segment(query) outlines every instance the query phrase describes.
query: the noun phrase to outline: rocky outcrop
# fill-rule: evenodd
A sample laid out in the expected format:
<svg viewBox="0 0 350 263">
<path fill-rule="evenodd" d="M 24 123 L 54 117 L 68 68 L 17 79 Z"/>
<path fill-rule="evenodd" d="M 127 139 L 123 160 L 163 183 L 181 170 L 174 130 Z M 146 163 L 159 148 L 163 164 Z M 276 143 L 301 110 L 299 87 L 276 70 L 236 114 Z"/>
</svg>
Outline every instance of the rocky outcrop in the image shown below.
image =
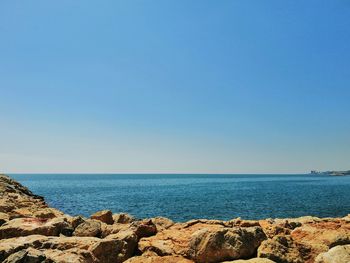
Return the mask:
<svg viewBox="0 0 350 263">
<path fill-rule="evenodd" d="M 214 263 L 218 262 L 237 263 L 350 263 L 350 215 L 343 218 L 324 218 L 308 217 L 281 219 L 245 220 L 238 218 L 227 221 L 211 220 L 193 220 L 183 223 L 177 223 L 162 217 L 138 220 L 128 214 L 113 214 L 108 210 L 99 211 L 87 218 L 67 215 L 47 205 L 42 197 L 36 195 L 26 188 L 7 176 L 0 175 L 0 262 L 14 263 L 59 262 L 70 262 L 107 263 L 111 262 L 144 263 Z"/>
<path fill-rule="evenodd" d="M 99 220 L 100 221 L 104 223 L 112 225 L 114 222 L 114 220 L 112 216 L 112 212 L 109 210 L 102 210 L 104 211 L 99 211 L 91 215 L 91 219 Z"/>
<path fill-rule="evenodd" d="M 316 263 L 337 263 L 350 262 L 350 245 L 346 245 L 342 246 L 338 246 L 334 247 L 328 251 L 320 254 L 321 255 L 318 255 L 316 259 Z"/>
</svg>

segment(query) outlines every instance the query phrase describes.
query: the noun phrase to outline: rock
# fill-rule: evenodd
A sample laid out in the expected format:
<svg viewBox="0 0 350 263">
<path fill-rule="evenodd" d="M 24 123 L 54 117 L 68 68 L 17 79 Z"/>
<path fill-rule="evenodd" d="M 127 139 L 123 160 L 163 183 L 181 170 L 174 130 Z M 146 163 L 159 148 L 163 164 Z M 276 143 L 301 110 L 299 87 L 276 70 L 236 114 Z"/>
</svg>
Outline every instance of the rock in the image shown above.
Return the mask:
<svg viewBox="0 0 350 263">
<path fill-rule="evenodd" d="M 46 241 L 50 238 L 49 237 L 40 235 L 31 235 L 29 236 L 12 238 L 8 239 L 4 239 L 0 240 L 0 262 L 1 262 L 7 258 L 8 256 L 20 251 L 29 247 L 36 247 L 40 246 Z"/>
<path fill-rule="evenodd" d="M 19 251 L 7 257 L 5 261 L 2 262 L 6 263 L 40 263 L 47 259 L 46 258 L 45 254 L 41 251 L 35 249 L 29 248 L 28 249 L 22 250 Z"/>
<path fill-rule="evenodd" d="M 141 255 L 143 256 L 139 256 L 133 257 L 124 262 L 127 263 L 196 263 L 193 261 L 180 256 L 162 256 L 164 257 L 156 256 L 149 256 Z"/>
<path fill-rule="evenodd" d="M 336 246 L 330 249 L 328 252 L 322 253 L 319 255 L 317 257 L 315 262 L 318 263 L 346 263 L 350 262 L 350 245 L 345 245 L 341 246 Z"/>
<path fill-rule="evenodd" d="M 74 217 L 70 217 L 68 220 L 68 221 L 71 225 L 73 228 L 74 229 L 79 225 L 85 222 L 85 219 L 81 216 L 76 216 Z"/>
<path fill-rule="evenodd" d="M 55 218 L 50 220 L 37 218 L 16 218 L 18 219 L 13 219 L 4 224 L 0 228 L 0 238 L 2 239 L 14 237 L 33 235 L 57 236 L 61 233 L 66 229 L 70 227 L 65 218 Z"/>
<path fill-rule="evenodd" d="M 133 256 L 137 247 L 138 242 L 138 238 L 136 234 L 132 231 L 131 230 L 127 230 L 125 231 L 121 231 L 116 234 L 113 234 L 106 237 L 106 239 L 113 239 L 120 240 L 121 242 L 120 252 L 118 256 L 118 260 L 123 261 Z"/>
<path fill-rule="evenodd" d="M 8 214 L 0 212 L 0 226 L 2 226 L 2 225 L 10 220 L 10 218 Z"/>
<path fill-rule="evenodd" d="M 151 220 L 154 224 L 156 227 L 157 231 L 161 231 L 165 229 L 167 229 L 173 225 L 174 225 L 174 222 L 171 220 L 167 218 L 163 217 L 154 217 L 156 218 L 151 218 Z"/>
<path fill-rule="evenodd" d="M 258 254 L 257 252 L 259 258 L 267 258 L 274 261 L 281 263 L 304 263 L 308 258 L 309 249 L 298 244 L 294 242 L 290 236 L 276 236 L 270 239 L 263 241 L 258 249 Z"/>
<path fill-rule="evenodd" d="M 156 234 L 157 233 L 157 229 L 155 224 L 151 221 L 153 220 L 143 220 L 141 221 L 133 221 L 135 222 L 131 223 L 130 228 L 134 230 L 139 239 L 145 237 L 149 237 Z"/>
<path fill-rule="evenodd" d="M 229 221 L 226 223 L 233 227 L 247 227 L 260 226 L 259 221 L 255 220 L 242 220 L 241 218 L 237 218 Z"/>
<path fill-rule="evenodd" d="M 190 243 L 190 258 L 197 262 L 201 262 L 205 263 L 210 262 L 217 262 L 227 260 L 243 258 L 248 258 L 254 255 L 261 242 L 267 238 L 260 227 L 251 227 L 249 228 L 235 228 L 237 229 L 225 228 L 214 231 L 206 229 L 199 230 L 192 235 Z"/>
<path fill-rule="evenodd" d="M 52 208 L 44 208 L 39 210 L 35 212 L 34 212 L 33 216 L 38 218 L 53 219 L 51 218 L 61 217 L 65 215 L 60 211 L 56 209 Z"/>
<path fill-rule="evenodd" d="M 343 245 L 350 244 L 350 224 L 346 221 L 342 219 L 325 219 L 321 220 L 318 220 L 314 222 L 305 223 L 301 226 L 296 228 L 291 232 L 291 236 L 294 241 L 306 247 L 310 247 L 310 256 L 312 261 L 318 254 L 328 251 L 331 248 L 338 245 Z"/>
<path fill-rule="evenodd" d="M 91 219 L 99 220 L 100 221 L 107 224 L 111 224 L 110 225 L 114 223 L 113 217 L 112 216 L 112 212 L 109 210 L 102 210 L 104 211 L 99 211 L 91 215 Z"/>
<path fill-rule="evenodd" d="M 113 217 L 114 223 L 118 223 L 123 224 L 131 223 L 136 220 L 134 218 L 134 217 L 126 213 L 120 213 L 118 214 L 114 214 Z"/>
<path fill-rule="evenodd" d="M 277 235 L 290 235 L 291 231 L 291 227 L 290 229 L 288 223 L 284 222 L 277 222 L 273 219 L 267 219 L 265 220 L 261 220 L 260 219 L 259 224 L 262 228 L 264 232 L 268 238 L 272 238 Z"/>
<path fill-rule="evenodd" d="M 85 237 L 99 237 L 101 234 L 101 222 L 96 220 L 89 219 L 84 222 L 78 225 L 75 229 L 73 233 L 74 236 Z"/>
<path fill-rule="evenodd" d="M 139 242 L 139 248 L 141 252 L 146 253 L 153 252 L 160 256 L 173 255 L 180 255 L 198 262 L 217 262 L 227 260 L 236 259 L 240 257 L 248 257 L 253 255 L 260 244 L 266 237 L 260 227 L 242 228 L 228 228 L 221 224 L 215 222 L 201 223 L 206 221 L 199 221 L 195 222 L 189 222 L 181 224 L 176 224 L 169 228 L 164 230 L 149 238 L 142 238 Z"/>
<path fill-rule="evenodd" d="M 117 257 L 119 257 L 119 253 L 121 250 L 122 243 L 118 240 L 110 239 L 102 239 L 98 242 L 97 242 L 90 247 L 89 250 L 92 254 L 102 262 L 114 262 L 118 263 L 123 261 Z"/>
<path fill-rule="evenodd" d="M 227 261 L 221 263 L 275 263 L 274 261 L 264 258 L 251 258 L 253 259 L 243 260 L 241 260 Z"/>
<path fill-rule="evenodd" d="M 89 251 L 82 249 L 76 249 L 72 248 L 74 249 L 69 249 L 62 251 L 63 250 L 48 249 L 44 250 L 44 252 L 46 259 L 44 262 L 53 263 L 92 263 L 99 262 L 98 259 L 93 256 Z"/>
</svg>

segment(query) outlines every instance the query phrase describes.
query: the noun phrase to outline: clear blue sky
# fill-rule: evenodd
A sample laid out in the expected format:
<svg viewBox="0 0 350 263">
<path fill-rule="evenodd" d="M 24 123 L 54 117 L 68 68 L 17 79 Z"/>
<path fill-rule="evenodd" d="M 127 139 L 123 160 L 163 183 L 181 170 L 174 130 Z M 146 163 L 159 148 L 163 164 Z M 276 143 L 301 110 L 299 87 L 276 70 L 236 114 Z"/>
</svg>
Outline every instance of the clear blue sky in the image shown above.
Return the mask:
<svg viewBox="0 0 350 263">
<path fill-rule="evenodd" d="M 0 170 L 4 172 L 183 172 L 234 173 L 303 172 L 312 169 L 350 169 L 350 2 L 346 0 L 253 1 L 249 0 L 213 1 L 194 0 L 152 1 L 18 1 L 13 0 L 0 2 Z"/>
</svg>

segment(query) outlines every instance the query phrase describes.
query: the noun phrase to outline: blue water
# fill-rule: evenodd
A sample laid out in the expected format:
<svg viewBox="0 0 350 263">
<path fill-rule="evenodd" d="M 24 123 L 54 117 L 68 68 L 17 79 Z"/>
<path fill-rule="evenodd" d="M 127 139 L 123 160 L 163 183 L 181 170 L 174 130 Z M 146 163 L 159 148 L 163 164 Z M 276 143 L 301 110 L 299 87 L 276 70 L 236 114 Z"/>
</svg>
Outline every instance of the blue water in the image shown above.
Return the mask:
<svg viewBox="0 0 350 263">
<path fill-rule="evenodd" d="M 139 218 L 162 216 L 170 218 L 176 221 L 184 221 L 196 218 L 202 218 L 228 220 L 233 218 L 240 217 L 247 219 L 255 219 L 273 217 L 296 217 L 306 215 L 310 215 L 322 217 L 333 217 L 344 216 L 350 212 L 350 177 L 334 177 L 323 175 L 171 175 L 147 175 L 139 174 L 135 175 L 105 174 L 16 174 L 11 176 L 29 188 L 35 193 L 43 196 L 50 205 L 72 215 L 80 214 L 87 216 L 99 210 L 109 209 L 115 212 L 127 212 Z"/>
</svg>

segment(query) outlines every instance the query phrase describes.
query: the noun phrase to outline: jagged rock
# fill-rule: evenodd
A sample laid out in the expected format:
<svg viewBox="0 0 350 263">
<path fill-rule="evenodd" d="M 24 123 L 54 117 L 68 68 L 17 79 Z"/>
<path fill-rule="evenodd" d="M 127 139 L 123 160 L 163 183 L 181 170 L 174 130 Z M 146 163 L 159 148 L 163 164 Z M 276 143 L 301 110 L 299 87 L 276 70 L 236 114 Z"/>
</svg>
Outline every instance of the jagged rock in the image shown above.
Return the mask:
<svg viewBox="0 0 350 263">
<path fill-rule="evenodd" d="M 7 222 L 0 227 L 0 238 L 2 239 L 14 237 L 33 235 L 57 236 L 70 226 L 66 221 L 66 219 L 62 217 L 63 218 L 55 218 L 50 220 L 37 218 L 21 218 L 13 219 Z"/>
<path fill-rule="evenodd" d="M 116 214 L 113 214 L 113 217 L 114 223 L 125 224 L 131 223 L 136 220 L 135 219 L 134 217 L 126 213 L 120 213 Z"/>
<path fill-rule="evenodd" d="M 121 241 L 121 245 L 120 250 L 121 251 L 118 256 L 118 260 L 123 261 L 133 256 L 137 247 L 138 242 L 138 238 L 136 234 L 132 231 L 131 230 L 127 230 L 125 231 L 121 231 L 116 234 L 109 235 L 104 239 L 116 239 Z"/>
<path fill-rule="evenodd" d="M 46 260 L 46 258 L 45 254 L 41 251 L 35 249 L 29 248 L 28 249 L 22 250 L 19 251 L 11 255 L 4 260 L 3 263 L 40 263 Z"/>
<path fill-rule="evenodd" d="M 199 230 L 206 228 L 213 231 L 218 230 L 223 228 L 223 226 L 218 224 L 207 224 L 199 222 L 189 224 L 188 222 L 182 224 L 178 223 L 169 228 L 157 233 L 156 235 L 148 238 L 142 238 L 139 242 L 138 246 L 140 251 L 144 253 L 150 251 L 154 251 L 158 256 L 174 255 L 178 255 L 187 256 L 189 253 L 190 242 L 192 234 Z"/>
<path fill-rule="evenodd" d="M 345 245 L 341 246 L 336 246 L 330 249 L 328 252 L 322 253 L 319 255 L 317 257 L 315 261 L 317 263 L 346 263 L 350 262 L 350 245 Z"/>
<path fill-rule="evenodd" d="M 69 224 L 70 223 L 74 230 L 78 225 L 79 225 L 85 222 L 86 218 L 85 220 L 82 216 L 77 216 L 73 217 L 69 217 L 68 219 Z"/>
<path fill-rule="evenodd" d="M 2 225 L 10 220 L 10 218 L 8 214 L 0 212 L 0 226 L 2 226 Z"/>
<path fill-rule="evenodd" d="M 147 256 L 141 255 L 143 256 L 139 256 L 133 257 L 124 262 L 127 263 L 196 263 L 193 261 L 180 256 L 162 256 L 164 257 L 158 256 Z"/>
<path fill-rule="evenodd" d="M 155 224 L 157 231 L 161 231 L 165 229 L 167 229 L 173 225 L 174 225 L 174 222 L 171 220 L 167 218 L 163 217 L 154 217 L 156 218 L 151 218 L 151 221 Z"/>
<path fill-rule="evenodd" d="M 97 212 L 92 215 L 91 214 L 91 219 L 99 220 L 100 221 L 107 224 L 111 224 L 110 225 L 114 223 L 113 217 L 112 216 L 112 212 L 109 210 L 102 210 Z"/>
<path fill-rule="evenodd" d="M 151 221 L 153 220 L 143 220 L 141 221 L 135 221 L 132 223 L 131 224 L 131 229 L 134 229 L 135 233 L 138 237 L 139 239 L 145 237 L 149 237 L 156 234 L 157 233 L 157 229 L 155 224 Z"/>
<path fill-rule="evenodd" d="M 69 249 L 62 251 L 63 250 L 51 249 L 47 249 L 42 252 L 45 254 L 46 260 L 43 262 L 54 263 L 94 263 L 101 262 L 101 263 L 104 261 L 100 261 L 92 255 L 89 251 L 82 249 L 78 249 L 72 248 L 74 249 Z"/>
<path fill-rule="evenodd" d="M 243 220 L 240 218 L 236 218 L 229 221 L 227 221 L 227 225 L 228 224 L 233 227 L 247 227 L 260 226 L 259 221 L 255 220 Z"/>
<path fill-rule="evenodd" d="M 258 249 L 258 258 L 267 258 L 271 260 L 275 261 L 279 263 L 304 263 L 308 258 L 308 254 L 311 250 L 309 248 L 301 246 L 293 241 L 290 236 L 276 236 L 270 239 L 263 241 Z"/>
<path fill-rule="evenodd" d="M 43 218 L 50 219 L 58 217 L 61 217 L 65 215 L 60 211 L 56 209 L 52 208 L 44 208 L 39 210 L 35 212 L 34 212 L 33 216 L 39 218 Z"/>
<path fill-rule="evenodd" d="M 73 233 L 74 236 L 85 237 L 96 237 L 101 236 L 101 222 L 96 220 L 88 219 L 86 221 L 78 225 L 75 229 Z"/>
<path fill-rule="evenodd" d="M 275 263 L 274 261 L 264 258 L 251 258 L 253 259 L 243 260 L 241 260 L 227 261 L 221 263 Z"/>
<path fill-rule="evenodd" d="M 139 249 L 144 253 L 150 251 L 154 251 L 158 256 L 173 255 L 180 255 L 192 259 L 197 262 L 217 262 L 225 260 L 236 259 L 242 257 L 248 257 L 253 255 L 259 245 L 266 237 L 260 227 L 242 228 L 226 228 L 221 223 L 211 222 L 208 224 L 199 222 L 189 222 L 182 224 L 177 224 L 167 229 L 160 232 L 156 235 L 148 238 L 142 238 L 139 243 Z"/>
<path fill-rule="evenodd" d="M 302 245 L 311 249 L 310 254 L 311 260 L 315 258 L 319 254 L 327 251 L 331 248 L 338 245 L 343 245 L 350 244 L 350 224 L 346 221 L 342 219 L 324 219 L 312 222 L 306 223 L 301 226 L 296 228 L 292 231 L 291 236 L 295 241 Z"/>
<path fill-rule="evenodd" d="M 248 258 L 254 255 L 261 242 L 267 238 L 260 227 L 250 227 L 248 228 L 235 228 L 237 229 L 225 228 L 214 231 L 206 229 L 199 230 L 192 235 L 190 242 L 190 251 L 189 255 L 194 261 L 206 263 L 209 262 L 217 262 L 227 260 L 243 258 Z"/>
</svg>

